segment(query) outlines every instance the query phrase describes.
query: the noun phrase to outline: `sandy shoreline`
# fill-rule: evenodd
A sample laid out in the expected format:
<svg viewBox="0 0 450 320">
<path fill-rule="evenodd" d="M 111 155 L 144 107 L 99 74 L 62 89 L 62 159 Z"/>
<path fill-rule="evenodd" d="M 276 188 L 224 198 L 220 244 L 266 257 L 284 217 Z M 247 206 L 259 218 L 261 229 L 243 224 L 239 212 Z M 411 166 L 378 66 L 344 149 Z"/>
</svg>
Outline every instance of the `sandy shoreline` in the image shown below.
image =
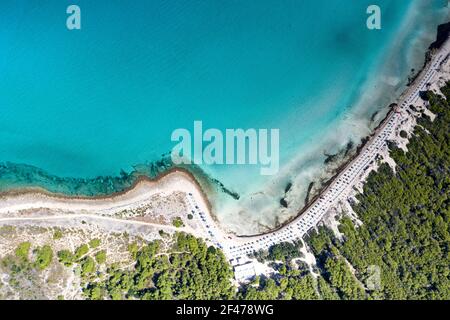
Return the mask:
<svg viewBox="0 0 450 320">
<path fill-rule="evenodd" d="M 61 199 L 84 200 L 100 200 L 109 199 L 130 193 L 132 191 L 139 188 L 144 183 L 156 184 L 164 180 L 168 176 L 175 174 L 179 174 L 190 181 L 203 193 L 202 189 L 199 183 L 192 173 L 185 169 L 181 168 L 172 168 L 161 174 L 157 177 L 153 179 L 147 176 L 142 175 L 136 178 L 130 187 L 124 189 L 124 190 L 105 195 L 88 196 L 82 195 L 70 195 L 48 191 L 44 188 L 40 187 L 27 187 L 8 190 L 0 192 L 0 201 L 6 197 L 16 196 L 30 194 L 38 194 Z M 209 202 L 206 198 L 205 201 Z"/>
<path fill-rule="evenodd" d="M 57 193 L 53 193 L 38 187 L 34 187 L 10 190 L 0 193 L 0 213 L 8 209 L 21 207 L 20 203 L 23 203 L 23 210 L 37 207 L 36 203 L 41 203 L 42 207 L 46 207 L 47 203 L 70 205 L 73 208 L 83 208 L 88 211 L 92 208 L 113 206 L 140 198 L 159 193 L 164 194 L 170 194 L 176 191 L 192 192 L 196 194 L 197 202 L 202 204 L 211 215 L 211 205 L 206 194 L 192 173 L 184 169 L 178 168 L 173 168 L 154 179 L 144 176 L 138 177 L 130 187 L 122 191 L 116 192 L 109 195 L 89 196 L 73 196 Z M 24 204 L 35 202 L 32 206 Z"/>
<path fill-rule="evenodd" d="M 0 194 L 0 214 L 5 213 L 41 208 L 64 210 L 69 212 L 86 211 L 101 211 L 116 210 L 144 200 L 153 195 L 160 195 L 167 196 L 175 192 L 191 193 L 197 203 L 201 205 L 205 211 L 210 212 L 210 205 L 208 200 L 200 186 L 191 173 L 181 169 L 174 169 L 153 180 L 144 176 L 136 180 L 132 187 L 128 189 L 108 196 L 86 197 L 81 196 L 73 197 L 65 195 L 52 193 L 40 188 L 30 188 L 8 191 Z"/>
</svg>

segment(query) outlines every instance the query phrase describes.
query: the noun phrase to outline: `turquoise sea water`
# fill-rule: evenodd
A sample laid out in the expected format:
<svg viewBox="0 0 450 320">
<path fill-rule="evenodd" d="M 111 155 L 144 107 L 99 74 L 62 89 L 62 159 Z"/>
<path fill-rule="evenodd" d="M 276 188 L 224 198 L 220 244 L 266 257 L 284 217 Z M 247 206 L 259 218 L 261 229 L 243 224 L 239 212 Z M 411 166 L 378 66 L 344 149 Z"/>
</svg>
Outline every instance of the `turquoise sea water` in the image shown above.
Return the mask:
<svg viewBox="0 0 450 320">
<path fill-rule="evenodd" d="M 293 0 L 123 1 L 113 0 L 41 1 L 1 0 L 0 5 L 0 161 L 0 189 L 21 185 L 43 185 L 55 191 L 82 193 L 86 188 L 69 189 L 64 183 L 81 183 L 77 180 L 63 181 L 55 177 L 92 178 L 99 176 L 119 176 L 121 170 L 131 172 L 134 165 L 157 161 L 174 146 L 169 137 L 175 128 L 193 128 L 193 120 L 201 120 L 206 128 L 280 128 L 281 166 L 285 166 L 300 152 L 306 153 L 312 145 L 319 145 L 330 128 L 354 111 L 367 88 L 375 91 L 383 88 L 370 82 L 379 78 L 387 59 L 397 59 L 389 74 L 404 81 L 414 60 L 410 53 L 412 43 L 446 19 L 442 12 L 447 0 L 376 0 L 382 11 L 382 30 L 372 32 L 366 28 L 366 8 L 374 1 L 364 0 Z M 244 197 L 271 180 L 258 175 L 259 167 L 208 167 L 204 170 Z M 66 8 L 71 3 L 81 7 L 82 30 L 66 30 Z M 53 177 L 43 181 L 35 169 L 19 167 L 12 164 L 26 164 L 42 169 Z M 372 105 L 365 104 L 363 113 L 371 114 L 385 105 L 373 98 Z M 414 8 L 420 8 L 420 16 L 410 25 Z M 96 180 L 97 184 L 107 183 L 114 189 L 114 181 Z M 401 86 L 391 85 L 391 94 Z M 417 43 L 421 56 L 425 47 Z M 84 193 L 96 193 L 94 188 Z"/>
</svg>

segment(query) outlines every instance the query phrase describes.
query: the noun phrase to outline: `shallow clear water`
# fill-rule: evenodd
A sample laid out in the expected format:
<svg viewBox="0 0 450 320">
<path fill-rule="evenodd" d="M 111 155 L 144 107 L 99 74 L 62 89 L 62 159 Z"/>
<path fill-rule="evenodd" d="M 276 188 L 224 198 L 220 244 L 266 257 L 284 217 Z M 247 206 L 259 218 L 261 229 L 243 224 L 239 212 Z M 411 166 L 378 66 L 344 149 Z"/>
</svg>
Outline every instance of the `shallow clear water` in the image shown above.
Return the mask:
<svg viewBox="0 0 450 320">
<path fill-rule="evenodd" d="M 317 148 L 327 141 L 326 136 L 339 123 L 354 116 L 360 120 L 383 107 L 402 84 L 412 65 L 422 58 L 425 47 L 419 40 L 426 37 L 446 17 L 442 10 L 448 1 L 432 0 L 378 0 L 382 13 L 382 30 L 372 32 L 366 28 L 366 9 L 372 0 L 329 0 L 325 2 L 312 0 L 204 1 L 76 1 L 82 12 L 82 30 L 68 31 L 65 26 L 67 2 L 61 1 L 36 1 L 2 0 L 0 7 L 0 162 L 32 165 L 52 174 L 50 178 L 11 165 L 0 167 L 0 188 L 22 185 L 41 185 L 68 193 L 95 193 L 96 188 L 80 187 L 78 180 L 61 180 L 54 177 L 92 178 L 99 176 L 118 176 L 122 168 L 129 173 L 134 165 L 158 160 L 174 146 L 169 137 L 175 128 L 193 128 L 193 120 L 202 120 L 205 128 L 280 128 L 281 167 L 292 167 L 294 159 L 300 158 L 294 165 L 297 171 L 307 172 Z M 278 186 L 265 197 L 277 204 L 286 179 L 279 183 L 258 174 L 260 167 L 242 166 L 204 166 L 204 170 L 247 201 L 250 194 L 266 189 L 267 184 Z M 218 205 L 222 221 L 239 210 L 240 203 L 226 197 Z M 366 123 L 340 140 L 341 144 L 368 132 L 370 124 Z M 389 95 L 380 100 L 378 92 L 384 92 L 387 75 L 398 82 L 389 84 Z M 98 190 L 112 191 L 117 185 L 109 180 L 106 190 L 97 179 Z M 224 209 L 230 201 L 235 205 L 233 211 Z M 63 186 L 77 181 L 78 187 Z M 280 174 L 295 175 L 282 170 Z M 419 52 L 412 50 L 411 42 Z"/>
</svg>

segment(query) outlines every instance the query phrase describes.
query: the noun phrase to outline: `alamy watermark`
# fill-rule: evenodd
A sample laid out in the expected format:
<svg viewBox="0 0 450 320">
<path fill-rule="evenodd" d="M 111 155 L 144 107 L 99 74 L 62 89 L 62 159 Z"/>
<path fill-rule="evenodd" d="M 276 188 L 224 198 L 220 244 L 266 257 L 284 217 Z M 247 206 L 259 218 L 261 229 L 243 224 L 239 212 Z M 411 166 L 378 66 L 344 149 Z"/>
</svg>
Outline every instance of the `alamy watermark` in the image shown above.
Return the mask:
<svg viewBox="0 0 450 320">
<path fill-rule="evenodd" d="M 72 30 L 81 30 L 81 10 L 79 6 L 72 4 L 67 7 L 66 12 L 69 16 L 67 17 L 66 24 L 67 29 Z M 369 16 L 366 21 L 366 25 L 369 30 L 381 30 L 381 8 L 377 5 L 369 5 L 366 10 L 366 12 Z"/>
<path fill-rule="evenodd" d="M 367 7 L 366 13 L 370 15 L 369 16 L 366 21 L 366 25 L 369 30 L 380 30 L 381 28 L 381 8 L 377 5 L 371 5 Z"/>
<path fill-rule="evenodd" d="M 75 5 L 69 5 L 66 10 L 66 13 L 69 14 L 66 21 L 66 26 L 68 30 L 80 30 L 81 28 L 81 10 L 79 6 Z"/>
<path fill-rule="evenodd" d="M 224 132 L 218 129 L 212 128 L 203 131 L 203 125 L 202 121 L 194 121 L 193 130 L 193 135 L 188 129 L 182 128 L 174 130 L 171 136 L 171 142 L 179 142 L 172 148 L 171 157 L 174 164 L 221 165 L 260 165 L 260 175 L 273 175 L 277 173 L 279 169 L 279 129 L 226 129 Z"/>
</svg>

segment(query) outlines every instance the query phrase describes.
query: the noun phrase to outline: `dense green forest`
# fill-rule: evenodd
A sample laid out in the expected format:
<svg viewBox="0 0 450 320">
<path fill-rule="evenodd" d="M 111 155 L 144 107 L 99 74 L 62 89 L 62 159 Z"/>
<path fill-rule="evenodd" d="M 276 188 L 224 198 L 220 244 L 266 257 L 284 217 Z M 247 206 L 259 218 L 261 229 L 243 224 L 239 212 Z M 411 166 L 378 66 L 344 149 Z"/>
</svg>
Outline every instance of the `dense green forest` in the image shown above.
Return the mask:
<svg viewBox="0 0 450 320">
<path fill-rule="evenodd" d="M 86 297 L 92 299 L 101 299 L 105 298 L 118 299 L 127 299 L 131 298 L 144 299 L 228 299 L 233 297 L 234 293 L 232 282 L 233 276 L 232 270 L 222 252 L 206 245 L 203 241 L 185 233 L 175 233 L 172 246 L 169 250 L 160 250 L 161 241 L 153 241 L 140 248 L 135 244 L 130 245 L 129 250 L 136 262 L 130 270 L 122 270 L 111 265 L 107 271 L 108 276 L 104 280 L 98 281 L 95 274 L 90 277 L 85 278 L 87 283 L 84 290 Z"/>
<path fill-rule="evenodd" d="M 393 146 L 390 153 L 397 165 L 395 174 L 387 164 L 381 165 L 378 171 L 370 174 L 363 193 L 358 195 L 359 202 L 352 207 L 364 225 L 356 229 L 348 217 L 341 220 L 340 230 L 345 236 L 344 242 L 337 241 L 328 230 L 322 228 L 318 234 L 311 235 L 309 242 L 319 260 L 324 277 L 331 283 L 337 283 L 346 259 L 354 268 L 356 277 L 365 284 L 371 274 L 370 266 L 378 267 L 381 282 L 379 287 L 367 290 L 361 295 L 358 282 L 344 284 L 346 289 L 338 285 L 337 289 L 341 298 L 354 298 L 361 297 L 387 299 L 450 299 L 450 232 L 449 186 L 450 154 L 449 141 L 450 111 L 449 104 L 443 97 L 429 93 L 430 109 L 437 116 L 434 121 L 424 115 L 419 120 L 413 136 L 409 141 L 407 153 Z M 450 100 L 450 83 L 442 91 Z"/>
</svg>

